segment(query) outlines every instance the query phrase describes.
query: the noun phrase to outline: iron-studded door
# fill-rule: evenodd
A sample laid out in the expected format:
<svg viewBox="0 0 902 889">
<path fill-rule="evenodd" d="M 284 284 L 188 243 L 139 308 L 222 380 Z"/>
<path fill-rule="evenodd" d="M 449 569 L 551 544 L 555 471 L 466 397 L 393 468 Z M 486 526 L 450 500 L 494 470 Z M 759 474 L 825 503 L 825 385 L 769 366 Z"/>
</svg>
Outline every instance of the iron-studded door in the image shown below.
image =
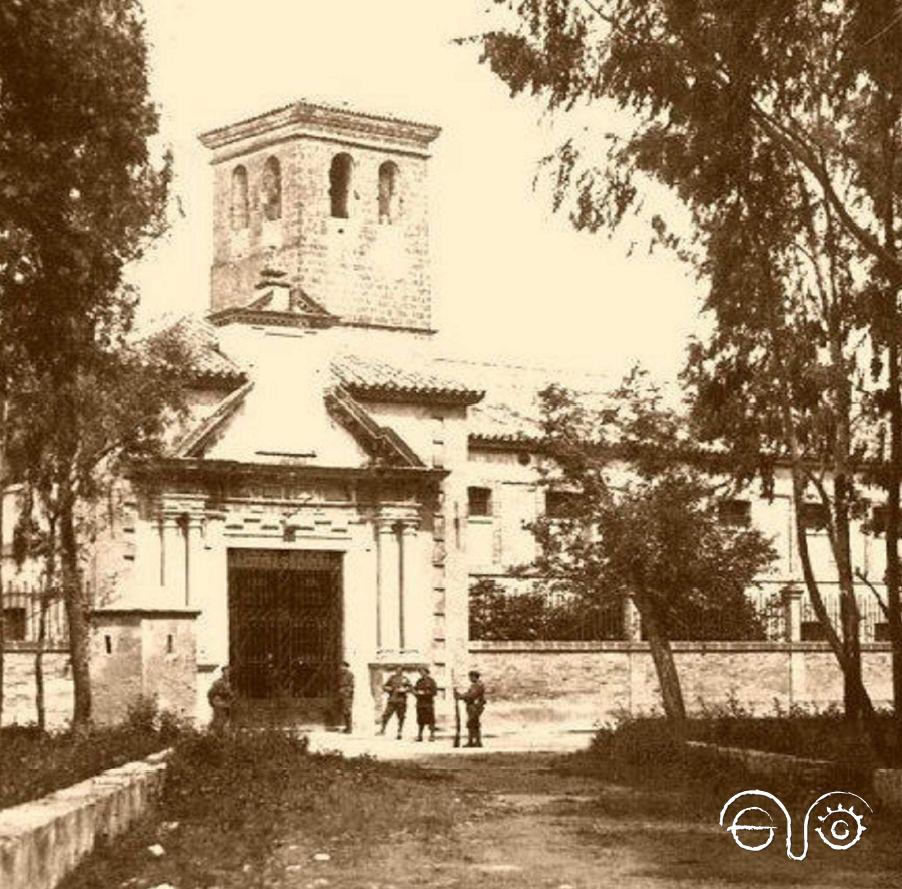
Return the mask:
<svg viewBox="0 0 902 889">
<path fill-rule="evenodd" d="M 341 557 L 339 553 L 303 551 L 229 549 L 229 612 L 230 658 L 234 687 L 241 698 L 263 702 L 274 701 L 293 705 L 312 717 L 333 698 L 341 653 L 342 612 L 341 607 Z"/>
</svg>

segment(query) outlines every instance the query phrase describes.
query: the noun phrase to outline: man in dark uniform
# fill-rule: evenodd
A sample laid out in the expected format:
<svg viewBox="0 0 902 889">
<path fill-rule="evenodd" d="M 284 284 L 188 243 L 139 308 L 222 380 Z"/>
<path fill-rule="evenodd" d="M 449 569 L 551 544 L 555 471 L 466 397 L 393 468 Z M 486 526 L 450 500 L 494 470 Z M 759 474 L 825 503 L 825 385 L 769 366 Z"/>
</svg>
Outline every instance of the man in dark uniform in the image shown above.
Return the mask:
<svg viewBox="0 0 902 889">
<path fill-rule="evenodd" d="M 344 724 L 344 733 L 351 733 L 353 725 L 352 720 L 352 711 L 355 680 L 347 662 L 342 661 L 338 679 L 338 695 L 340 707 L 341 717 Z"/>
<path fill-rule="evenodd" d="M 208 701 L 213 711 L 213 715 L 210 725 L 211 730 L 218 734 L 225 730 L 231 722 L 231 711 L 234 698 L 234 693 L 229 680 L 230 670 L 228 666 L 223 666 L 220 678 L 211 685 L 208 693 Z"/>
<path fill-rule="evenodd" d="M 404 675 L 402 666 L 398 666 L 383 686 L 383 690 L 388 694 L 387 704 L 381 719 L 380 735 L 384 734 L 388 723 L 392 715 L 397 716 L 397 738 L 401 740 L 403 725 L 405 720 L 407 703 L 407 695 L 413 690 L 409 681 Z"/>
<path fill-rule="evenodd" d="M 434 704 L 438 689 L 435 680 L 431 677 L 429 668 L 425 666 L 419 667 L 420 677 L 414 685 L 414 693 L 416 700 L 416 705 L 418 732 L 417 741 L 422 741 L 424 728 L 428 727 L 430 732 L 429 741 L 435 741 L 435 708 Z"/>
<path fill-rule="evenodd" d="M 467 713 L 467 719 L 468 741 L 465 747 L 482 747 L 481 730 L 481 716 L 485 706 L 485 688 L 480 679 L 480 673 L 474 670 L 469 672 L 470 685 L 466 692 L 462 693 L 455 691 L 455 697 L 465 702 Z"/>
</svg>

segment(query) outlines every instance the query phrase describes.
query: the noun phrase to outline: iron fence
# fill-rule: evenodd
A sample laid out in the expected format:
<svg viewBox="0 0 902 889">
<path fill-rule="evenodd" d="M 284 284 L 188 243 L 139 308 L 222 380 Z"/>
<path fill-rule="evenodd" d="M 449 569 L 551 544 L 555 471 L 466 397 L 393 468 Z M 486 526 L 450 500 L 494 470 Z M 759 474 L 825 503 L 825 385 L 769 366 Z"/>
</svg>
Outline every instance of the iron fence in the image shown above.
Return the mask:
<svg viewBox="0 0 902 889">
<path fill-rule="evenodd" d="M 46 647 L 66 647 L 68 640 L 68 629 L 64 605 L 58 594 L 51 592 L 45 596 L 39 585 L 14 585 L 11 581 L 1 595 L 4 621 L 4 633 L 6 642 L 18 642 L 37 645 L 41 638 L 42 610 L 43 612 L 43 638 Z"/>
</svg>

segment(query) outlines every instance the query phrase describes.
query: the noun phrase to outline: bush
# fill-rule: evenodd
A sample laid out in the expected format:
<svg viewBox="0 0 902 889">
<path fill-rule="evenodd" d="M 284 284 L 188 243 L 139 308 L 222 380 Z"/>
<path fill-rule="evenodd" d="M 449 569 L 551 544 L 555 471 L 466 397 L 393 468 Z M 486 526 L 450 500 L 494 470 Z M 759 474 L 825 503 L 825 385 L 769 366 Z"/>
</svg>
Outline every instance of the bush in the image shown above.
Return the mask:
<svg viewBox="0 0 902 889">
<path fill-rule="evenodd" d="M 470 637 L 477 640 L 496 641 L 592 641 L 622 638 L 622 607 L 616 602 L 603 606 L 593 605 L 579 599 L 554 600 L 542 589 L 511 594 L 493 579 L 483 579 L 471 586 L 469 605 Z"/>
<path fill-rule="evenodd" d="M 159 712 L 155 700 L 141 699 L 133 703 L 124 722 L 118 726 L 95 728 L 86 737 L 77 737 L 69 733 L 42 733 L 33 727 L 8 726 L 0 729 L 0 809 L 35 799 L 93 776 L 106 769 L 125 764 L 168 746 L 186 730 L 186 723 L 171 714 Z"/>
<path fill-rule="evenodd" d="M 860 786 L 867 781 L 872 770 L 880 764 L 860 726 L 844 719 L 837 707 L 821 712 L 809 712 L 796 708 L 787 711 L 776 708 L 772 716 L 754 716 L 733 700 L 722 705 L 706 709 L 701 715 L 689 719 L 681 726 L 661 716 L 622 717 L 614 724 L 598 731 L 581 765 L 612 779 L 655 783 L 682 779 L 703 784 L 710 790 L 720 794 L 753 785 L 756 781 L 736 759 L 712 750 L 690 750 L 684 741 L 698 741 L 723 747 L 736 747 L 833 762 L 828 771 L 845 786 Z M 775 777 L 771 783 L 790 793 L 807 791 L 799 776 L 805 773 L 804 769 L 787 769 L 785 775 Z M 886 728 L 889 737 L 892 722 L 887 715 Z"/>
</svg>

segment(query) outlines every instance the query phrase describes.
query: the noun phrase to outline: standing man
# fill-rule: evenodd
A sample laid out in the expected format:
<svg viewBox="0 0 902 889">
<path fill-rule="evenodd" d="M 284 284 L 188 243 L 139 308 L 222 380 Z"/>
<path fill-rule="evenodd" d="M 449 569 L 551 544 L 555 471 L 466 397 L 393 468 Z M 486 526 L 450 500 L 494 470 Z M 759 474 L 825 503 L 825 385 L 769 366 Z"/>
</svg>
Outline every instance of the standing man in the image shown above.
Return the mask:
<svg viewBox="0 0 902 889">
<path fill-rule="evenodd" d="M 468 675 L 471 684 L 465 693 L 461 693 L 455 690 L 455 697 L 465 702 L 467 713 L 467 719 L 468 741 L 465 747 L 482 747 L 481 730 L 481 716 L 485 706 L 485 688 L 480 679 L 479 671 L 471 670 Z"/>
<path fill-rule="evenodd" d="M 416 700 L 416 707 L 418 731 L 417 741 L 422 742 L 424 728 L 428 727 L 430 732 L 429 741 L 435 741 L 435 710 L 434 703 L 438 689 L 435 680 L 431 677 L 429 668 L 425 666 L 419 667 L 420 677 L 414 685 L 414 693 Z"/>
<path fill-rule="evenodd" d="M 223 666 L 220 676 L 211 686 L 208 692 L 208 701 L 213 711 L 213 715 L 210 725 L 211 730 L 218 734 L 222 733 L 231 724 L 231 712 L 234 699 L 234 692 L 230 684 L 230 670 L 229 666 Z"/>
<path fill-rule="evenodd" d="M 388 723 L 392 715 L 397 715 L 397 739 L 401 739 L 403 726 L 405 720 L 407 703 L 407 695 L 413 690 L 409 680 L 405 677 L 401 666 L 397 666 L 382 688 L 388 695 L 387 704 L 382 716 L 379 734 L 384 735 Z"/>
<path fill-rule="evenodd" d="M 344 724 L 344 733 L 351 733 L 353 725 L 352 720 L 352 712 L 355 680 L 348 663 L 343 660 L 339 671 L 338 684 L 338 694 L 341 714 L 341 718 Z"/>
</svg>

